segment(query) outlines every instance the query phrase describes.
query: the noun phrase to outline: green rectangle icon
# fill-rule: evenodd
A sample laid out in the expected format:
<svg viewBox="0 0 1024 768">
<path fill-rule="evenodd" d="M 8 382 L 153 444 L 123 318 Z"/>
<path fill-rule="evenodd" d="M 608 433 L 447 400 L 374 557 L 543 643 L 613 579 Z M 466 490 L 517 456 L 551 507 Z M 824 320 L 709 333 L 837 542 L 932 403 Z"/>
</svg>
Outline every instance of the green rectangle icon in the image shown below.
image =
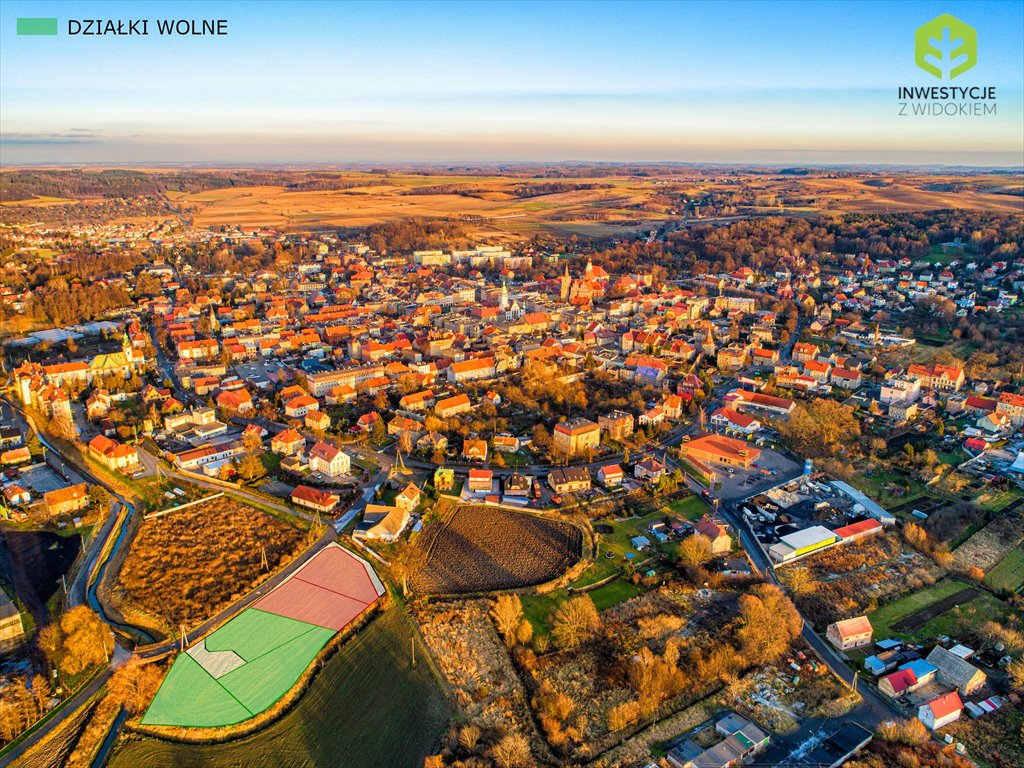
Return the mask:
<svg viewBox="0 0 1024 768">
<path fill-rule="evenodd" d="M 17 18 L 17 35 L 41 36 L 58 34 L 58 18 Z"/>
</svg>

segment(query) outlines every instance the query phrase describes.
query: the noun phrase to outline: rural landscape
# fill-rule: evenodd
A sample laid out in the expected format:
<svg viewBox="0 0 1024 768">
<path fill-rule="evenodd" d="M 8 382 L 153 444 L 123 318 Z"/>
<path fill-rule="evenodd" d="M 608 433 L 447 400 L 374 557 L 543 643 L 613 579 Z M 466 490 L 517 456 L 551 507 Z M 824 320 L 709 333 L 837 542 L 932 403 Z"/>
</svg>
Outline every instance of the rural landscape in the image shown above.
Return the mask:
<svg viewBox="0 0 1024 768">
<path fill-rule="evenodd" d="M 335 3 L 109 4 L 84 21 L 80 4 L 55 0 L 48 12 L 11 0 L 0 20 L 0 768 L 739 768 L 1018 768 L 1024 764 L 1024 5 L 996 0 L 954 5 L 803 3 Z M 180 11 L 225 18 L 159 20 Z"/>
</svg>

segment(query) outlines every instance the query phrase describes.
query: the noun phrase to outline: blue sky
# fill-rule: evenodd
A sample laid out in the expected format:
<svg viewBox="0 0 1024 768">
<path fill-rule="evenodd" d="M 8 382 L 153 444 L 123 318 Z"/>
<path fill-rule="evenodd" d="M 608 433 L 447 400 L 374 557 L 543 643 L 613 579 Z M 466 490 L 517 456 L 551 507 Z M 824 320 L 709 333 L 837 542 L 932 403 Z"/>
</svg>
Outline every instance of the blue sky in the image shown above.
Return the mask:
<svg viewBox="0 0 1024 768">
<path fill-rule="evenodd" d="M 1024 2 L 703 3 L 529 2 L 188 3 L 6 2 L 0 3 L 0 162 L 315 162 L 599 160 L 822 163 L 871 162 L 1024 165 Z M 941 13 L 951 13 L 977 28 L 979 44 L 978 64 L 953 84 L 997 86 L 998 115 L 982 117 L 898 117 L 896 87 L 941 84 L 913 64 L 913 30 Z M 68 18 L 226 18 L 230 35 L 219 38 L 164 38 L 68 37 Z M 58 16 L 62 32 L 56 37 L 16 37 L 15 18 L 25 16 Z"/>
</svg>

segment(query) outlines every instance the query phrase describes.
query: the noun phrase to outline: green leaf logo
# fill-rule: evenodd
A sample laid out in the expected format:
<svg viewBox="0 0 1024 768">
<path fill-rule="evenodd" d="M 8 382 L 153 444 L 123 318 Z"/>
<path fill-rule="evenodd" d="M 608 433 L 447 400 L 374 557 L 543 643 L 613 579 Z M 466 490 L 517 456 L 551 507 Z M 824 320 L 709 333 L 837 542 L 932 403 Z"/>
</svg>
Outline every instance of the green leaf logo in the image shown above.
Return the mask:
<svg viewBox="0 0 1024 768">
<path fill-rule="evenodd" d="M 942 14 L 917 29 L 915 35 L 915 63 L 919 67 L 940 79 L 951 80 L 976 65 L 977 59 L 977 34 L 974 28 L 950 14 Z"/>
</svg>

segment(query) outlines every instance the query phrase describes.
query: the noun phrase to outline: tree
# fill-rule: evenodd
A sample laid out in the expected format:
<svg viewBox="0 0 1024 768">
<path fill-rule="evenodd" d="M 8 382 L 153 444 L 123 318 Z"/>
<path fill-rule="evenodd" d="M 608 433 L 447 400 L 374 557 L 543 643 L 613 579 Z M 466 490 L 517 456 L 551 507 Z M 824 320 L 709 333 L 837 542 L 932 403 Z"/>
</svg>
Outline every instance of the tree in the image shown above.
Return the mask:
<svg viewBox="0 0 1024 768">
<path fill-rule="evenodd" d="M 105 663 L 109 659 L 114 647 L 113 634 L 97 613 L 85 606 L 76 606 L 63 615 L 60 620 L 60 625 L 63 636 L 63 652 L 60 659 L 60 670 L 66 674 L 74 675 L 90 667 Z"/>
<path fill-rule="evenodd" d="M 518 644 L 525 646 L 529 644 L 533 637 L 533 626 L 529 620 L 523 618 L 518 625 L 516 632 L 516 640 Z"/>
<path fill-rule="evenodd" d="M 385 426 L 382 418 L 378 418 L 374 423 L 371 429 L 371 441 L 378 444 L 385 442 L 387 435 Z"/>
<path fill-rule="evenodd" d="M 491 610 L 491 615 L 495 622 L 499 632 L 503 637 L 507 645 L 512 646 L 516 641 L 516 635 L 522 615 L 522 604 L 518 595 L 510 594 L 504 594 L 498 596 Z"/>
<path fill-rule="evenodd" d="M 814 592 L 818 585 L 812 578 L 809 569 L 801 566 L 797 566 L 790 569 L 787 575 L 787 584 L 794 594 L 801 595 L 805 595 Z"/>
<path fill-rule="evenodd" d="M 634 700 L 630 700 L 614 706 L 608 711 L 607 718 L 608 729 L 613 732 L 622 730 L 637 721 L 640 716 L 640 703 Z"/>
<path fill-rule="evenodd" d="M 1024 659 L 1015 659 L 1006 665 L 1006 670 L 1010 680 L 1015 690 L 1024 691 Z"/>
<path fill-rule="evenodd" d="M 552 624 L 552 636 L 558 646 L 567 649 L 574 648 L 592 639 L 601 625 L 600 617 L 592 600 L 587 594 L 570 598 L 559 605 L 555 612 Z"/>
<path fill-rule="evenodd" d="M 110 495 L 104 487 L 98 484 L 94 484 L 88 487 L 88 495 L 91 504 L 99 509 L 109 506 L 110 500 Z"/>
<path fill-rule="evenodd" d="M 408 596 L 408 579 L 426 565 L 426 552 L 420 548 L 408 542 L 399 544 L 395 554 L 391 561 L 391 568 L 396 578 L 401 582 L 404 596 Z"/>
<path fill-rule="evenodd" d="M 755 584 L 750 591 L 739 598 L 741 624 L 738 635 L 742 652 L 749 662 L 756 665 L 763 665 L 774 661 L 787 651 L 793 639 L 799 635 L 802 627 L 802 621 L 798 612 L 791 602 L 777 586 L 770 584 Z"/>
<path fill-rule="evenodd" d="M 687 566 L 698 567 L 707 563 L 712 558 L 711 541 L 705 534 L 694 533 L 681 541 L 677 548 L 677 555 L 681 563 Z"/>
<path fill-rule="evenodd" d="M 508 734 L 501 739 L 492 749 L 492 757 L 499 768 L 523 768 L 531 764 L 532 756 L 528 741 L 523 734 L 517 732 Z"/>
<path fill-rule="evenodd" d="M 123 704 L 130 714 L 137 714 L 146 708 L 156 693 L 163 678 L 163 670 L 159 664 L 142 662 L 139 658 L 134 658 L 116 670 L 109 683 L 110 692 L 114 700 Z"/>
</svg>

